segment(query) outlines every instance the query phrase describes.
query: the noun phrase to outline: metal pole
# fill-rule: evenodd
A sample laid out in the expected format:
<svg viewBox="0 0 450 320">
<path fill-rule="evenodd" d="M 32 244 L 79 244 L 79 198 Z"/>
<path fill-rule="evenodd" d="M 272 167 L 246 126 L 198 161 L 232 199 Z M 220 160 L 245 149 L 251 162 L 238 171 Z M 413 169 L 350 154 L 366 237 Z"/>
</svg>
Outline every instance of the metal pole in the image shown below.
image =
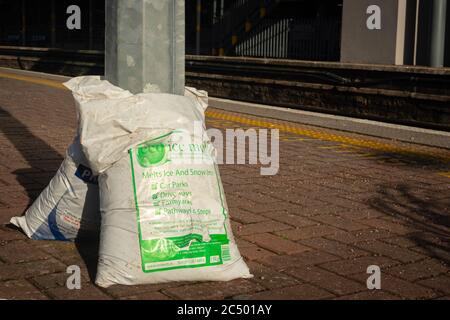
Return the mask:
<svg viewBox="0 0 450 320">
<path fill-rule="evenodd" d="M 106 0 L 105 58 L 105 78 L 114 84 L 135 93 L 158 90 L 165 93 L 184 94 L 185 79 L 185 0 L 163 0 L 153 1 L 131 0 Z"/>
<path fill-rule="evenodd" d="M 22 0 L 22 31 L 21 29 L 22 37 L 21 42 L 22 46 L 26 46 L 26 5 L 25 0 Z"/>
<path fill-rule="evenodd" d="M 213 23 L 214 25 L 217 21 L 217 0 L 213 0 Z"/>
<path fill-rule="evenodd" d="M 199 55 L 200 55 L 201 47 L 201 17 L 202 5 L 201 0 L 197 0 L 196 9 L 196 54 Z"/>
<path fill-rule="evenodd" d="M 89 0 L 89 37 L 88 46 L 89 50 L 92 50 L 93 46 L 93 5 L 92 0 Z"/>
<path fill-rule="evenodd" d="M 414 46 L 413 63 L 414 66 L 417 65 L 418 44 L 418 42 L 419 24 L 420 8 L 420 0 L 416 0 L 416 4 L 415 27 Z"/>
<path fill-rule="evenodd" d="M 433 5 L 432 35 L 431 44 L 431 67 L 444 67 L 445 36 L 446 20 L 447 0 L 434 0 Z"/>
<path fill-rule="evenodd" d="M 51 47 L 56 47 L 56 15 L 55 4 L 55 0 L 52 0 L 51 3 Z"/>
</svg>

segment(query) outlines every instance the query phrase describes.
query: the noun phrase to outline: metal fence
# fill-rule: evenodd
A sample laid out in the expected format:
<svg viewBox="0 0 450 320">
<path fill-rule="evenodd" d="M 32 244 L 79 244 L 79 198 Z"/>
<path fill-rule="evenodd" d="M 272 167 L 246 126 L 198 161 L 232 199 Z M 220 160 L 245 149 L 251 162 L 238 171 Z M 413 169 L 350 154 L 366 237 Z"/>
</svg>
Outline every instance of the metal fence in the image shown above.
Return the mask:
<svg viewBox="0 0 450 320">
<path fill-rule="evenodd" d="M 258 27 L 251 32 L 246 38 L 235 47 L 235 54 L 238 56 L 265 57 L 270 58 L 288 58 L 289 54 L 289 35 L 292 22 L 292 19 L 284 19 L 280 20 L 266 20 L 258 25 Z"/>
<path fill-rule="evenodd" d="M 236 46 L 234 54 L 239 56 L 277 58 L 325 61 L 339 61 L 340 57 L 340 38 L 341 22 L 338 20 L 319 18 L 307 18 L 303 19 L 265 19 L 259 24 L 253 28 L 251 32 Z"/>
</svg>

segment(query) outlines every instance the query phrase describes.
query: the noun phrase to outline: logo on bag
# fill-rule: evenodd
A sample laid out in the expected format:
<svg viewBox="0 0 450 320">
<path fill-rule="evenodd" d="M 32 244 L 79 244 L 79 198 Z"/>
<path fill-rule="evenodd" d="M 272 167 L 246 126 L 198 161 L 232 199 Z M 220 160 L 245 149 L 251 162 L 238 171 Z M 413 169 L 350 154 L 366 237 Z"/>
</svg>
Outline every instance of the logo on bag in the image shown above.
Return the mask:
<svg viewBox="0 0 450 320">
<path fill-rule="evenodd" d="M 75 176 L 82 180 L 86 183 L 94 184 L 97 185 L 98 183 L 98 177 L 94 175 L 91 169 L 81 164 L 80 164 L 77 169 Z"/>
<path fill-rule="evenodd" d="M 137 154 L 138 163 L 143 167 L 149 167 L 163 164 L 167 162 L 166 151 L 166 146 L 162 143 L 156 143 L 152 144 L 145 144 L 138 147 Z"/>
</svg>

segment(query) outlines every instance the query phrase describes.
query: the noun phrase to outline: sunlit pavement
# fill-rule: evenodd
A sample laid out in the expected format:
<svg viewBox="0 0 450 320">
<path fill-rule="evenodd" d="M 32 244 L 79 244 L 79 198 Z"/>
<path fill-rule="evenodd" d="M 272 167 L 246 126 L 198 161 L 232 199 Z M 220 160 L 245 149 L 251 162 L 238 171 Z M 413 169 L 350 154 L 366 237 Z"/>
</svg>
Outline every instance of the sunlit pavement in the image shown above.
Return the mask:
<svg viewBox="0 0 450 320">
<path fill-rule="evenodd" d="M 93 285 L 98 247 L 96 243 L 66 243 L 28 240 L 22 233 L 7 226 L 10 218 L 21 214 L 52 178 L 76 132 L 76 113 L 71 93 L 51 81 L 4 78 L 0 77 L 0 298 L 13 299 L 306 299 L 445 299 L 450 297 L 450 277 L 448 264 L 450 260 L 450 151 L 414 145 L 228 112 L 210 108 L 207 115 L 208 126 L 218 128 L 274 128 L 280 130 L 280 170 L 276 176 L 261 176 L 259 165 L 221 165 L 220 170 L 226 194 L 235 235 L 241 252 L 255 277 L 223 283 L 175 283 L 127 287 L 118 285 L 104 290 Z M 66 267 L 79 264 L 82 270 L 83 281 L 81 290 L 66 289 Z M 368 290 L 366 281 L 369 276 L 366 272 L 370 264 L 381 267 L 381 290 Z"/>
</svg>

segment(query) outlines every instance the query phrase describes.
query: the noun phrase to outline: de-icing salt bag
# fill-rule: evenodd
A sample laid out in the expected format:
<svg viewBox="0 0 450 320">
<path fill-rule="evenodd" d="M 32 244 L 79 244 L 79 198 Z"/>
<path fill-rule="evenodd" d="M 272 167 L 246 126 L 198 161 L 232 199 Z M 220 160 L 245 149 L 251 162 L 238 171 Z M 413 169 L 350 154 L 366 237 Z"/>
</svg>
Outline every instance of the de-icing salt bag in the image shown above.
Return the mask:
<svg viewBox="0 0 450 320">
<path fill-rule="evenodd" d="M 79 109 L 81 144 L 92 169 L 99 177 L 101 224 L 99 256 L 96 284 L 103 287 L 119 284 L 129 285 L 159 283 L 171 281 L 226 281 L 238 278 L 249 278 L 251 275 L 237 248 L 231 229 L 226 201 L 217 165 L 214 160 L 215 150 L 206 134 L 204 122 L 204 112 L 206 108 L 206 93 L 187 88 L 185 97 L 170 94 L 150 93 L 134 95 L 95 77 L 78 77 L 69 82 Z"/>
<path fill-rule="evenodd" d="M 39 196 L 21 217 L 13 217 L 10 222 L 23 230 L 28 237 L 35 240 L 53 240 L 72 241 L 78 238 L 88 238 L 98 236 L 100 225 L 100 219 L 97 178 L 92 174 L 83 155 L 78 139 L 67 149 L 65 158 L 57 172 L 48 185 Z"/>
</svg>

